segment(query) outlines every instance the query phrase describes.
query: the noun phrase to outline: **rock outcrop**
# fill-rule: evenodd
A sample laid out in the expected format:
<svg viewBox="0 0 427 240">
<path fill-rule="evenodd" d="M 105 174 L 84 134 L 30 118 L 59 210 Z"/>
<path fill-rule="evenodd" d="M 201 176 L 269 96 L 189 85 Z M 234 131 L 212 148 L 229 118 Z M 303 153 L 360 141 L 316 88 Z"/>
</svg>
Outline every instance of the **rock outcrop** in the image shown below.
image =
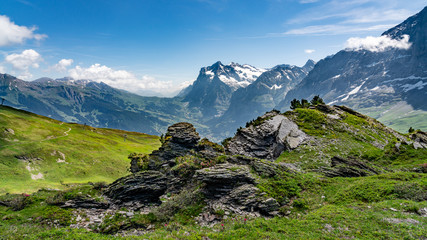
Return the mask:
<svg viewBox="0 0 427 240">
<path fill-rule="evenodd" d="M 426 132 L 418 131 L 410 135 L 411 140 L 413 140 L 413 145 L 415 149 L 423 148 L 427 148 L 427 134 Z"/>
<path fill-rule="evenodd" d="M 144 171 L 121 178 L 112 183 L 107 189 L 105 193 L 107 196 L 113 199 L 125 202 L 130 201 L 137 201 L 145 203 L 159 203 L 159 197 L 166 191 L 167 187 L 167 183 L 168 179 L 164 174 L 158 171 L 149 171 Z"/>
<path fill-rule="evenodd" d="M 296 124 L 280 113 L 272 110 L 256 120 L 246 128 L 240 129 L 235 136 L 229 142 L 227 146 L 227 151 L 232 154 L 237 154 L 264 159 L 268 159 L 270 160 L 275 159 L 285 150 L 291 150 L 296 148 L 309 138 L 304 132 L 300 130 Z"/>
<path fill-rule="evenodd" d="M 172 194 L 178 195 L 189 191 L 196 186 L 201 186 L 198 190 L 202 192 L 206 203 L 205 212 L 214 211 L 219 209 L 232 213 L 258 216 L 262 215 L 269 216 L 277 215 L 280 206 L 276 200 L 268 197 L 257 188 L 257 177 L 273 177 L 283 171 L 288 171 L 286 167 L 272 162 L 244 156 L 233 156 L 225 155 L 224 150 L 221 146 L 204 139 L 199 141 L 200 137 L 191 124 L 187 123 L 178 123 L 169 127 L 161 147 L 148 156 L 142 156 L 139 165 L 134 163 L 134 167 L 144 165 L 143 169 L 131 175 L 121 178 L 110 184 L 104 193 L 115 205 L 132 206 L 132 208 L 141 208 L 161 204 L 160 198 Z M 135 158 L 140 156 L 135 154 Z M 145 167 L 144 162 L 148 163 Z"/>
<path fill-rule="evenodd" d="M 171 125 L 168 129 L 164 137 L 164 142 L 161 147 L 150 155 L 149 169 L 156 170 L 163 170 L 171 168 L 175 165 L 175 158 L 184 156 L 192 150 L 196 149 L 197 144 L 200 139 L 199 135 L 193 125 L 189 123 L 182 122 Z"/>
<path fill-rule="evenodd" d="M 346 159 L 336 156 L 331 159 L 331 168 L 322 168 L 318 171 L 329 177 L 362 177 L 366 176 L 379 174 L 380 172 L 379 170 L 374 168 L 375 167 L 368 166 L 368 164 L 358 160 L 349 158 L 350 159 Z"/>
</svg>

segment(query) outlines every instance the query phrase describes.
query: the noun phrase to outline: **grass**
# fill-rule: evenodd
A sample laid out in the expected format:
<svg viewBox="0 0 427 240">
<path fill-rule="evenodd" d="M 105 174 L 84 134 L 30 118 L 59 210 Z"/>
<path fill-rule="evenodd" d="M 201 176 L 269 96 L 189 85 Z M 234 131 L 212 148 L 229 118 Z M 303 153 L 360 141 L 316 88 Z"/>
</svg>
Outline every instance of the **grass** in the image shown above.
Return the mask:
<svg viewBox="0 0 427 240">
<path fill-rule="evenodd" d="M 427 207 L 427 201 L 414 197 L 421 193 L 426 194 L 426 174 L 405 172 L 397 172 L 374 176 L 355 178 L 322 178 L 309 173 L 303 174 L 296 180 L 303 188 L 293 201 L 280 210 L 288 217 L 260 218 L 228 215 L 220 222 L 211 226 L 200 226 L 192 219 L 200 213 L 202 206 L 192 197 L 180 196 L 172 197 L 169 204 L 150 214 L 135 214 L 131 219 L 116 214 L 94 231 L 90 232 L 86 230 L 69 228 L 68 224 L 74 222 L 71 210 L 66 210 L 46 204 L 48 198 L 60 193 L 53 191 L 40 191 L 30 195 L 31 201 L 23 210 L 14 211 L 9 208 L 0 206 L 0 232 L 5 239 L 200 239 L 204 238 L 215 239 L 343 239 L 349 238 L 362 239 L 421 239 L 427 235 L 427 219 L 418 214 L 419 209 Z M 141 236 L 123 237 L 106 234 L 117 232 L 120 228 L 130 226 L 146 232 Z M 98 193 L 85 184 L 75 189 L 71 189 L 62 194 L 72 198 L 77 196 L 79 192 L 96 196 Z M 402 193 L 401 184 L 416 185 L 424 190 Z M 20 195 L 4 195 L 0 200 L 12 199 Z M 165 212 L 171 212 L 170 217 L 163 218 Z M 56 222 L 57 227 L 52 227 L 49 222 Z M 145 230 L 151 224 L 151 230 Z"/>
<path fill-rule="evenodd" d="M 327 178 L 315 171 L 283 172 L 272 177 L 257 176 L 257 187 L 268 197 L 273 197 L 283 204 L 279 211 L 283 215 L 272 218 L 238 216 L 221 211 L 214 213 L 223 220 L 210 226 L 200 226 L 195 219 L 206 205 L 197 185 L 178 194 L 170 194 L 159 207 L 153 208 L 149 214 L 137 212 L 131 217 L 113 213 L 103 224 L 93 227 L 91 231 L 80 229 L 73 229 L 68 226 L 76 221 L 73 209 L 62 209 L 57 206 L 59 202 L 88 196 L 103 202 L 100 187 L 104 184 L 58 184 L 66 191 L 40 190 L 29 195 L 11 194 L 0 196 L 0 201 L 9 203 L 9 207 L 0 205 L 0 239 L 282 239 L 424 239 L 427 235 L 427 219 L 420 215 L 420 210 L 427 207 L 427 173 L 411 172 L 416 167 L 426 163 L 427 150 L 415 150 L 412 146 L 401 144 L 397 150 L 395 137 L 383 131 L 383 126 L 377 122 L 345 113 L 339 122 L 311 109 L 296 110 L 297 123 L 305 131 L 314 135 L 312 142 L 284 154 L 276 161 L 294 163 L 305 170 L 311 170 L 327 165 L 332 156 L 355 157 L 373 166 L 385 167 L 389 169 L 378 175 L 354 178 Z M 82 129 L 80 125 L 61 123 L 46 118 L 25 114 L 22 121 L 30 121 L 33 126 L 44 126 L 34 134 L 24 126 L 6 125 L 15 130 L 15 135 L 2 135 L 1 140 L 10 145 L 1 148 L 1 154 L 13 156 L 9 161 L 1 160 L 2 167 L 12 172 L 25 174 L 27 183 L 39 187 L 43 184 L 51 186 L 55 175 L 50 176 L 49 168 L 58 171 L 61 181 L 77 182 L 114 179 L 112 174 L 108 172 L 109 163 L 102 160 L 100 154 L 110 148 L 117 152 L 104 152 L 105 155 L 119 155 L 119 147 L 123 149 L 123 175 L 129 165 L 128 152 L 141 152 L 139 145 L 157 147 L 159 143 L 156 137 L 127 133 L 128 140 L 121 142 L 124 132 L 104 129 Z M 31 167 L 38 167 L 46 178 L 38 180 L 28 180 L 28 171 L 23 163 L 15 157 L 17 149 L 27 158 L 44 160 L 33 160 Z M 177 158 L 179 169 L 193 170 L 192 166 L 199 161 L 195 158 Z M 87 150 L 88 156 L 99 157 L 99 165 L 79 159 L 80 153 L 72 153 L 82 148 Z M 69 164 L 61 165 L 56 160 L 60 155 L 50 156 L 53 150 L 64 153 Z M 113 233 L 138 229 L 142 235 L 122 237 Z M 73 176 L 58 166 L 73 168 Z M 19 179 L 20 175 L 15 176 L 4 170 L 8 177 Z M 63 137 L 41 141 L 51 135 Z M 140 144 L 136 139 L 145 139 L 147 145 Z M 60 135 L 72 126 L 68 136 Z M 215 161 L 222 162 L 224 157 L 220 157 Z M 0 122 L 10 118 L 0 117 Z M 11 180 L 8 184 L 16 188 Z M 11 112 L 12 116 L 21 114 Z M 21 133 L 27 131 L 28 136 Z"/>
<path fill-rule="evenodd" d="M 41 188 L 64 188 L 66 184 L 103 181 L 111 182 L 118 178 L 128 174 L 127 169 L 129 165 L 128 155 L 133 152 L 149 153 L 161 146 L 157 136 L 153 136 L 140 133 L 109 129 L 95 128 L 78 124 L 65 123 L 24 111 L 2 106 L 0 112 L 0 194 L 8 193 L 33 192 Z M 30 177 L 40 174 L 44 177 L 35 180 Z M 12 129 L 15 134 L 5 133 L 5 129 Z"/>
<path fill-rule="evenodd" d="M 396 102 L 398 103 L 387 104 L 375 107 L 357 109 L 362 113 L 377 119 L 377 120 L 394 129 L 400 132 L 407 132 L 410 127 L 412 127 L 415 129 L 420 129 L 427 132 L 427 112 L 422 110 L 414 110 L 412 106 L 411 106 L 405 102 Z"/>
</svg>

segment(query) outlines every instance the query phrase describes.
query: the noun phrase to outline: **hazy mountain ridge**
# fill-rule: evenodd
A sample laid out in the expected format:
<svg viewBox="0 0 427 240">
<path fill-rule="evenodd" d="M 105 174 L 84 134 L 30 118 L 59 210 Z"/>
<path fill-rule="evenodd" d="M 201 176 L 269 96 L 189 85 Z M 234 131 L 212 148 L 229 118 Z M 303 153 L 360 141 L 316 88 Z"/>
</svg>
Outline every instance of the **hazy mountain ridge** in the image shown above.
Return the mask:
<svg viewBox="0 0 427 240">
<path fill-rule="evenodd" d="M 180 119 L 187 119 L 192 117 L 185 117 L 188 111 L 182 111 L 183 106 L 177 99 L 152 97 L 143 97 L 126 91 L 113 88 L 104 83 L 100 83 L 84 80 L 53 80 L 43 79 L 39 81 L 29 82 L 21 80 L 7 74 L 0 74 L 0 95 L 7 100 L 5 104 L 54 118 L 62 121 L 83 123 L 99 127 L 106 127 L 136 131 L 154 134 L 159 134 L 163 132 L 168 124 Z"/>
</svg>

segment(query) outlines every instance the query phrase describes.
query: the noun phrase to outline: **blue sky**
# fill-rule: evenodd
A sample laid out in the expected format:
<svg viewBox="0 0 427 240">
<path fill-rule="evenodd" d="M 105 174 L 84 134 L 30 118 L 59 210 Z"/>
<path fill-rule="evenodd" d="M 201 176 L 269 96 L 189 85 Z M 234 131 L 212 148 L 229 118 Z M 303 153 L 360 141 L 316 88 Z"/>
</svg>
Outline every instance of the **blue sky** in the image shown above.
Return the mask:
<svg viewBox="0 0 427 240">
<path fill-rule="evenodd" d="M 35 1 L 25 0 L 2 0 L 0 6 L 0 72 L 6 72 L 27 80 L 32 80 L 44 76 L 53 77 L 72 76 L 78 78 L 92 78 L 97 81 L 103 81 L 113 86 L 144 94 L 154 91 L 167 95 L 178 90 L 190 82 L 195 80 L 201 67 L 210 65 L 219 60 L 225 63 L 236 62 L 262 68 L 269 68 L 279 64 L 292 64 L 301 66 L 310 58 L 317 61 L 342 49 L 348 38 L 357 37 L 378 36 L 385 30 L 399 23 L 408 17 L 422 10 L 426 4 L 425 0 L 398 1 L 394 0 L 177 0 L 42 0 Z"/>
</svg>

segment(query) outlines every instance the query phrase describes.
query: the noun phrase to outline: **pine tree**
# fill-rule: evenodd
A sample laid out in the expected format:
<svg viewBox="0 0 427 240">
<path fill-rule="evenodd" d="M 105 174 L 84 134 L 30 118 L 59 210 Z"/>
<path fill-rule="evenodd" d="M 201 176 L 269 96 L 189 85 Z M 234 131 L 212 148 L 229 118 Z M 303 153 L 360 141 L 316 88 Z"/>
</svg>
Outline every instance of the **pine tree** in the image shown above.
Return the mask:
<svg viewBox="0 0 427 240">
<path fill-rule="evenodd" d="M 304 108 L 309 108 L 310 106 L 310 102 L 309 104 L 308 100 L 304 99 L 301 99 L 301 107 Z"/>
<path fill-rule="evenodd" d="M 293 110 L 297 108 L 301 108 L 302 106 L 300 101 L 296 99 L 293 99 L 291 102 L 290 108 Z"/>
<path fill-rule="evenodd" d="M 321 99 L 319 95 L 316 95 L 316 97 L 315 95 L 311 101 L 312 106 L 313 105 L 324 104 L 324 102 L 322 98 Z"/>
</svg>

